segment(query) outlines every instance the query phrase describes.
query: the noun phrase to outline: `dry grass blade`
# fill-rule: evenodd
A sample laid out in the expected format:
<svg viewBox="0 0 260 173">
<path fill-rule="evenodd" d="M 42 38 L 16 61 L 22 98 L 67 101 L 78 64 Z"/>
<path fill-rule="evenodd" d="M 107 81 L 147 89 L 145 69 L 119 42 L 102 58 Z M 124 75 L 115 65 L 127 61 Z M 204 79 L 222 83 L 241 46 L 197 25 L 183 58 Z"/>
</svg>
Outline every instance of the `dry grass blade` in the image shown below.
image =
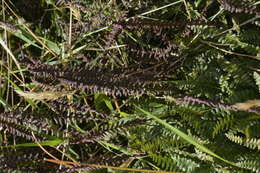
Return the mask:
<svg viewBox="0 0 260 173">
<path fill-rule="evenodd" d="M 239 103 L 235 104 L 236 107 L 241 110 L 247 110 L 253 107 L 258 106 L 256 107 L 260 106 L 260 100 L 249 100 L 243 103 Z"/>
<path fill-rule="evenodd" d="M 35 92 L 27 92 L 16 90 L 16 91 L 19 95 L 28 99 L 41 100 L 55 100 L 61 97 L 68 96 L 73 94 L 73 92 L 63 91 L 51 91 Z"/>
<path fill-rule="evenodd" d="M 19 63 L 15 57 L 12 52 L 8 47 L 5 42 L 1 39 L 0 38 L 0 43 L 2 46 L 10 56 L 15 63 L 20 72 L 21 75 L 24 82 L 24 75 L 23 74 Z"/>
</svg>

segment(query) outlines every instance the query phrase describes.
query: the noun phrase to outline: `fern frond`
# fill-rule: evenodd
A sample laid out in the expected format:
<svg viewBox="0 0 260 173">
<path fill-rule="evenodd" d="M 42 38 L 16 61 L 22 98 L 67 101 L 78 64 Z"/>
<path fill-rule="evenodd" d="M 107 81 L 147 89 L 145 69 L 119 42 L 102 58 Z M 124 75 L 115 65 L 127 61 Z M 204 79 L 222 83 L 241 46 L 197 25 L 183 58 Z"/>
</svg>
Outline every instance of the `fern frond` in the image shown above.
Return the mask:
<svg viewBox="0 0 260 173">
<path fill-rule="evenodd" d="M 104 93 L 109 95 L 120 96 L 129 96 L 134 95 L 139 96 L 145 94 L 155 94 L 171 92 L 170 88 L 167 86 L 165 82 L 161 81 L 159 77 L 152 73 L 145 73 L 140 70 L 140 73 L 135 71 L 128 74 L 124 74 L 120 76 L 118 71 L 106 72 L 98 70 L 78 69 L 77 68 L 77 72 L 70 70 L 63 70 L 56 66 L 52 66 L 43 64 L 39 64 L 31 65 L 29 63 L 28 67 L 31 73 L 35 75 L 61 82 L 63 84 L 73 87 L 73 88 L 85 90 L 91 93 L 95 93 L 99 92 Z"/>
<path fill-rule="evenodd" d="M 55 172 L 58 168 L 58 166 L 57 166 L 43 162 L 44 154 L 40 151 L 35 148 L 33 149 L 15 150 L 17 151 L 12 150 L 6 151 L 3 154 L 1 151 L 0 158 L 0 166 L 1 172 L 20 172 L 24 173 L 47 172 Z"/>
<path fill-rule="evenodd" d="M 127 21 L 121 21 L 116 23 L 119 24 L 124 28 L 132 30 L 137 29 L 143 28 L 144 29 L 154 29 L 152 30 L 165 29 L 176 28 L 180 27 L 198 25 L 205 25 L 210 26 L 208 25 L 216 26 L 216 24 L 208 22 L 208 23 L 201 20 L 196 20 L 188 21 L 187 23 L 183 22 L 174 22 L 174 23 L 167 21 L 155 21 L 144 19 L 136 18 L 132 18 Z"/>
<path fill-rule="evenodd" d="M 233 34 L 226 34 L 225 37 L 219 38 L 221 39 L 217 40 L 223 44 L 228 44 L 228 45 L 232 50 L 237 49 L 242 49 L 247 52 L 249 53 L 247 54 L 258 55 L 256 54 L 260 51 L 260 47 L 257 45 L 250 43 L 250 41 L 248 41 L 246 42 L 239 38 L 237 35 Z"/>
<path fill-rule="evenodd" d="M 169 137 L 162 138 L 158 137 L 147 142 L 140 146 L 142 151 L 149 153 L 162 153 L 167 151 L 168 152 L 172 150 L 172 149 L 176 149 L 181 148 L 187 146 L 187 143 L 186 143 L 179 138 L 179 137 L 175 135 L 171 135 L 174 137 L 172 139 L 168 134 L 167 136 Z"/>
<path fill-rule="evenodd" d="M 214 102 L 210 101 L 203 100 L 196 98 L 195 98 L 188 96 L 183 97 L 185 98 L 180 98 L 176 99 L 176 103 L 182 105 L 192 105 L 196 104 L 203 105 L 210 107 L 214 107 L 226 110 L 228 110 L 236 111 L 241 110 L 235 105 L 229 105 L 221 103 Z M 260 111 L 253 109 L 247 109 L 243 111 L 255 113 L 259 114 L 260 112 Z"/>
<path fill-rule="evenodd" d="M 131 53 L 143 58 L 146 57 L 150 59 L 153 58 L 157 60 L 158 61 L 169 61 L 169 56 L 170 58 L 172 54 L 178 50 L 178 46 L 174 44 L 170 43 L 164 48 L 153 48 L 149 50 L 143 49 L 145 48 L 140 48 L 136 46 L 134 46 L 130 44 L 128 46 L 130 53 Z"/>
<path fill-rule="evenodd" d="M 109 118 L 110 120 L 109 116 L 103 113 L 97 111 L 85 105 L 74 103 L 69 103 L 65 100 L 63 99 L 60 99 L 56 100 L 48 102 L 54 109 L 57 115 L 62 118 L 62 117 L 67 120 L 70 119 L 70 120 L 74 119 L 80 122 L 87 121 L 107 121 Z"/>
<path fill-rule="evenodd" d="M 195 170 L 195 169 L 199 167 L 199 164 L 191 160 L 184 157 L 181 157 L 177 155 L 165 156 L 158 155 L 152 154 L 151 155 L 151 156 L 154 162 L 156 163 L 162 168 L 166 170 L 174 171 L 179 170 L 186 172 L 191 172 Z"/>
<path fill-rule="evenodd" d="M 246 138 L 246 139 L 242 137 L 238 136 L 231 132 L 225 134 L 227 138 L 233 142 L 238 143 L 236 144 L 242 145 L 251 149 L 255 149 L 260 150 L 260 139 L 252 138 Z"/>
<path fill-rule="evenodd" d="M 84 171 L 90 171 L 102 169 L 102 168 L 91 167 L 87 166 L 76 166 L 72 168 L 65 168 L 57 171 L 56 173 L 72 173 Z"/>
<path fill-rule="evenodd" d="M 132 121 L 125 121 L 111 122 L 111 124 L 105 124 L 100 127 L 96 128 L 93 129 L 88 132 L 81 134 L 77 133 L 73 135 L 75 136 L 74 139 L 70 142 L 73 144 L 86 143 L 90 142 L 93 143 L 99 140 L 104 139 L 108 139 L 117 134 L 117 133 L 121 133 L 128 129 L 129 129 L 138 125 L 141 125 L 145 122 L 142 120 L 134 120 Z"/>
<path fill-rule="evenodd" d="M 237 160 L 240 160 L 236 163 L 239 167 L 247 169 L 253 172 L 259 173 L 260 171 L 260 161 L 258 156 L 255 156 L 255 157 L 251 155 L 252 156 L 242 156 Z"/>
<path fill-rule="evenodd" d="M 238 13 L 255 14 L 260 14 L 260 13 L 257 9 L 256 6 L 252 5 L 249 4 L 242 1 L 230 0 L 220 0 L 222 8 L 231 12 Z"/>
<path fill-rule="evenodd" d="M 241 41 L 247 43 L 248 43 L 255 46 L 260 46 L 260 31 L 258 27 L 254 28 L 251 28 L 246 30 L 242 30 L 239 36 Z"/>
<path fill-rule="evenodd" d="M 235 119 L 233 114 L 226 114 L 225 116 L 218 121 L 213 130 L 213 134 L 212 132 L 213 137 L 220 133 L 221 131 L 228 130 L 232 125 L 233 124 L 235 123 Z"/>
<path fill-rule="evenodd" d="M 34 140 L 34 137 L 32 136 L 32 132 L 36 134 L 35 135 L 41 139 L 43 139 L 47 137 L 40 132 L 42 132 L 50 128 L 50 126 L 46 123 L 32 118 L 26 119 L 23 118 L 23 114 L 19 113 L 15 114 L 16 113 L 1 113 L 0 116 L 0 125 L 3 129 L 12 134 L 15 136 L 18 136 L 23 137 L 29 140 Z"/>
<path fill-rule="evenodd" d="M 202 152 L 196 148 L 195 147 L 195 152 L 194 157 L 197 157 L 199 160 L 204 161 L 214 162 L 214 161 L 213 157 L 203 152 Z"/>
</svg>

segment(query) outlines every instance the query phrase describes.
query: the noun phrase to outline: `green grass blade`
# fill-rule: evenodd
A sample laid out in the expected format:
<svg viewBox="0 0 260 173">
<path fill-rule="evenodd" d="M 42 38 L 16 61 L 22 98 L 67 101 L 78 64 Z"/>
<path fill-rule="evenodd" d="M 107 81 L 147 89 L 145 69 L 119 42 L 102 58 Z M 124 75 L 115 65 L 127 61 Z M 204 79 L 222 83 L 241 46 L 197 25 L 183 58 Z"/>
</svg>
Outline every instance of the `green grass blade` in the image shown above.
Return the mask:
<svg viewBox="0 0 260 173">
<path fill-rule="evenodd" d="M 59 47 L 56 43 L 42 37 L 39 37 L 40 39 L 44 41 L 51 50 L 57 54 L 60 54 L 61 53 L 61 49 Z"/>
<path fill-rule="evenodd" d="M 10 109 L 11 107 L 1 96 L 0 98 L 0 105 L 1 103 L 4 107 L 5 108 Z"/>
<path fill-rule="evenodd" d="M 33 41 L 26 37 L 24 34 L 20 33 L 14 33 L 14 35 L 22 40 L 27 43 L 34 46 L 34 47 L 38 47 L 36 48 L 43 49 Z"/>
<path fill-rule="evenodd" d="M 55 139 L 53 140 L 49 140 L 41 142 L 38 143 L 42 146 L 53 146 L 53 147 L 58 145 L 64 141 L 60 139 Z M 6 146 L 2 146 L 2 148 L 10 148 L 25 147 L 36 147 L 39 145 L 36 143 L 25 143 L 21 144 L 11 145 Z"/>
</svg>

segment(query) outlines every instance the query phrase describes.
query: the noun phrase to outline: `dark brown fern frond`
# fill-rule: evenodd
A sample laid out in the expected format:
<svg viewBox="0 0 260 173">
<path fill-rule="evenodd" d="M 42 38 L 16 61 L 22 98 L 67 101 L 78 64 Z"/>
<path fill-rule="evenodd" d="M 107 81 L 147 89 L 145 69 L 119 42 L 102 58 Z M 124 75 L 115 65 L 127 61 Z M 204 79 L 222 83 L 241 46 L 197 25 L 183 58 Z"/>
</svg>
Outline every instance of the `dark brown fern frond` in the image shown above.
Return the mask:
<svg viewBox="0 0 260 173">
<path fill-rule="evenodd" d="M 57 99 L 59 100 L 55 100 L 48 102 L 54 109 L 58 115 L 61 115 L 58 117 L 62 117 L 67 120 L 70 119 L 74 119 L 80 122 L 87 121 L 107 121 L 109 118 L 109 116 L 103 113 L 97 111 L 85 105 L 73 103 L 68 103 L 66 100 L 62 99 Z"/>
<path fill-rule="evenodd" d="M 63 69 L 57 66 L 53 66 L 44 64 L 36 64 L 32 65 L 27 65 L 29 71 L 34 75 L 35 79 L 40 78 L 39 84 L 46 79 L 53 81 L 58 82 L 64 85 L 70 86 L 76 89 L 81 89 L 86 91 L 90 93 L 104 93 L 108 95 L 119 96 L 129 96 L 133 95 L 136 96 L 140 96 L 144 94 L 151 94 L 170 93 L 171 90 L 162 79 L 162 77 L 158 77 L 155 73 L 147 72 L 142 72 L 132 71 L 127 74 L 123 71 L 103 71 L 95 69 L 90 70 L 81 68 L 74 70 L 67 68 L 68 69 Z"/>
<path fill-rule="evenodd" d="M 123 29 L 133 30 L 140 29 L 149 29 L 153 30 L 168 29 L 179 28 L 187 26 L 199 25 L 206 26 L 215 26 L 220 25 L 212 22 L 206 22 L 200 19 L 199 20 L 185 21 L 187 22 L 181 21 L 172 22 L 170 21 L 159 21 L 144 19 L 136 18 L 132 18 L 127 21 L 121 21 L 114 23 L 123 27 Z"/>
<path fill-rule="evenodd" d="M 132 53 L 136 55 L 137 58 L 138 56 L 140 60 L 140 62 L 142 58 L 147 57 L 150 59 L 152 58 L 157 60 L 158 61 L 168 61 L 170 56 L 172 56 L 171 54 L 177 51 L 178 50 L 178 46 L 174 44 L 169 43 L 165 48 L 154 48 L 146 50 L 146 49 L 131 45 L 130 44 L 128 45 L 130 53 Z"/>
<path fill-rule="evenodd" d="M 0 168 L 1 172 L 11 172 L 32 173 L 39 173 L 50 172 L 54 172 L 58 169 L 58 165 L 49 164 L 44 162 L 44 153 L 36 148 L 31 148 L 33 149 L 28 149 L 18 150 L 20 149 L 13 150 L 7 149 L 9 150 L 4 149 L 4 152 L 1 152 L 0 157 Z M 47 150 L 50 152 L 51 149 Z"/>
<path fill-rule="evenodd" d="M 107 48 L 113 45 L 113 44 L 117 38 L 123 30 L 137 30 L 144 29 L 154 31 L 156 36 L 164 36 L 164 34 L 162 34 L 162 30 L 173 29 L 178 29 L 196 25 L 203 26 L 218 26 L 221 24 L 217 24 L 213 22 L 206 22 L 200 19 L 199 20 L 185 21 L 174 21 L 176 22 L 168 21 L 159 21 L 137 18 L 131 18 L 127 20 L 122 16 L 118 21 L 113 23 L 110 31 L 106 38 L 106 45 L 105 47 Z M 161 41 L 165 41 L 162 37 Z M 169 41 L 167 38 L 167 42 Z"/>
<path fill-rule="evenodd" d="M 240 111 L 243 109 L 239 109 L 239 107 L 235 105 L 230 105 L 222 103 L 210 101 L 208 100 L 203 100 L 189 96 L 185 96 L 184 98 L 180 98 L 176 99 L 176 103 L 182 105 L 196 105 L 194 104 L 202 105 L 210 107 L 218 108 L 220 109 L 234 111 Z M 260 114 L 260 111 L 255 109 L 250 109 L 252 108 L 243 110 L 244 111 L 253 113 Z"/>
<path fill-rule="evenodd" d="M 168 21 L 161 21 L 137 18 L 132 18 L 128 20 L 123 18 L 118 21 L 113 23 L 111 31 L 107 36 L 106 41 L 105 47 L 108 48 L 114 46 L 116 41 L 117 41 L 120 34 L 123 30 L 129 30 L 134 31 L 132 30 L 152 31 L 150 33 L 154 34 L 152 38 L 151 42 L 159 44 L 151 46 L 143 47 L 145 46 L 134 43 L 127 37 L 125 36 L 126 50 L 130 55 L 133 54 L 133 59 L 137 59 L 134 57 L 138 57 L 138 60 L 135 61 L 139 62 L 144 58 L 154 59 L 157 61 L 172 61 L 171 56 L 178 51 L 179 46 L 173 43 L 172 40 L 173 35 L 179 35 L 177 34 L 169 35 L 169 31 L 180 32 L 182 37 L 190 36 L 193 32 L 191 28 L 192 26 L 215 27 L 223 26 L 224 25 L 213 22 L 204 21 L 201 19 L 183 22 L 184 21 L 174 21 L 176 22 Z M 150 41 L 145 40 L 145 45 L 150 45 L 146 43 Z"/>
<path fill-rule="evenodd" d="M 164 92 L 171 92 L 167 87 L 164 82 L 159 80 L 159 78 L 152 74 L 146 73 L 140 73 L 133 75 L 122 75 L 122 77 L 118 76 L 117 74 L 113 74 L 113 72 L 101 72 L 93 70 L 91 71 L 83 71 L 79 74 L 80 73 L 67 73 L 67 75 L 62 76 L 57 79 L 61 81 L 60 82 L 68 85 L 74 88 L 81 89 L 85 90 L 91 93 L 103 93 L 108 95 L 119 96 L 140 96 L 144 94 L 158 94 Z M 162 88 L 161 90 L 158 88 Z"/>
<path fill-rule="evenodd" d="M 163 22 L 159 21 L 146 20 L 137 18 L 132 18 L 127 21 L 121 21 L 116 24 L 122 25 L 121 26 L 125 29 L 133 30 L 140 29 L 152 29 L 156 30 L 161 29 L 166 29 L 180 27 L 185 25 L 184 23 L 180 24 L 182 23 Z"/>
<path fill-rule="evenodd" d="M 257 9 L 257 6 L 253 5 L 251 5 L 248 3 L 246 3 L 240 0 L 241 1 L 233 0 L 219 0 L 221 3 L 222 8 L 224 8 L 224 9 L 229 11 L 233 13 L 239 13 L 254 14 L 259 15 L 260 13 L 259 9 L 258 11 Z"/>
<path fill-rule="evenodd" d="M 29 118 L 23 117 L 25 116 L 21 113 L 16 113 L 10 112 L 8 113 L 1 113 L 0 116 L 0 127 L 2 127 L 2 129 L 15 136 L 19 136 L 25 138 L 29 140 L 34 140 L 34 138 L 32 135 L 33 132 L 39 140 L 45 139 L 47 137 L 44 135 L 44 131 L 49 131 L 50 128 L 48 124 L 46 123 L 31 117 Z"/>
<path fill-rule="evenodd" d="M 64 72 L 57 66 L 53 66 L 45 64 L 33 64 L 35 65 L 28 64 L 28 66 L 27 66 L 30 72 L 36 76 L 47 78 L 54 80 L 55 80 L 55 77 L 53 76 L 59 76 L 63 75 Z"/>
<path fill-rule="evenodd" d="M 83 171 L 91 171 L 101 169 L 103 168 L 92 167 L 88 166 L 75 166 L 72 168 L 66 168 L 59 170 L 56 171 L 56 173 L 77 173 Z"/>
<path fill-rule="evenodd" d="M 32 82 L 43 89 L 53 90 L 58 91 L 58 90 L 62 90 L 62 88 L 57 85 L 57 81 L 53 80 L 52 78 L 44 77 L 40 77 L 36 75 L 33 77 L 32 78 Z M 54 89 L 53 86 L 56 86 Z"/>
</svg>

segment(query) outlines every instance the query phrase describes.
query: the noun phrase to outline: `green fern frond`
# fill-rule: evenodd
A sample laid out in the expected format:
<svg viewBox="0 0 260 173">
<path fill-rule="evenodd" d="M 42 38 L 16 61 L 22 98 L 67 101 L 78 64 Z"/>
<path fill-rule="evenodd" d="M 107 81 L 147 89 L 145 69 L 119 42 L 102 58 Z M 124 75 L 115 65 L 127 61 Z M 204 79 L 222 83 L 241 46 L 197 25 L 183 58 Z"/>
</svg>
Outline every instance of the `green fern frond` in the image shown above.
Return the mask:
<svg viewBox="0 0 260 173">
<path fill-rule="evenodd" d="M 243 43 L 244 42 L 257 46 L 260 46 L 260 31 L 257 27 L 255 28 L 251 28 L 241 32 L 240 35 L 240 39 Z"/>
<path fill-rule="evenodd" d="M 239 39 L 236 34 L 227 34 L 226 36 L 219 39 L 219 43 L 220 41 L 223 45 L 224 44 L 228 45 L 231 50 L 238 49 L 242 49 L 246 51 L 247 51 L 248 54 L 256 55 L 260 51 L 260 47 L 258 45 L 254 45 L 250 43 L 245 42 Z"/>
<path fill-rule="evenodd" d="M 235 123 L 235 119 L 233 114 L 226 114 L 225 116 L 218 121 L 213 130 L 212 136 L 214 137 L 215 136 L 221 132 L 222 131 L 226 130 L 230 128 L 231 125 Z"/>
<path fill-rule="evenodd" d="M 240 161 L 236 163 L 239 167 L 247 169 L 253 171 L 251 172 L 259 173 L 260 171 L 260 162 L 259 158 L 253 159 L 251 158 L 253 157 L 249 158 L 243 158 L 243 157 L 239 159 Z"/>
<path fill-rule="evenodd" d="M 242 137 L 238 136 L 231 132 L 225 134 L 227 138 L 233 142 L 238 143 L 236 144 L 242 145 L 246 147 L 251 149 L 255 149 L 260 150 L 260 139 L 252 138 L 247 139 Z"/>
<path fill-rule="evenodd" d="M 151 155 L 151 156 L 154 162 L 162 168 L 166 170 L 174 171 L 179 170 L 183 171 L 188 173 L 194 171 L 198 166 L 199 168 L 199 164 L 191 160 L 184 157 L 181 157 L 177 155 L 165 156 L 158 155 L 152 154 Z"/>
<path fill-rule="evenodd" d="M 213 157 L 207 154 L 202 152 L 199 150 L 195 148 L 195 152 L 194 156 L 198 158 L 199 160 L 204 161 L 214 162 Z"/>
<path fill-rule="evenodd" d="M 115 135 L 119 133 L 124 133 L 129 129 L 139 125 L 141 125 L 145 123 L 145 121 L 139 119 L 133 120 L 127 120 L 121 119 L 123 120 L 120 120 L 112 122 L 113 121 L 104 124 L 99 127 L 96 127 L 89 131 L 84 133 L 76 133 L 73 135 L 74 137 L 71 142 L 71 143 L 75 144 L 84 143 L 90 142 L 93 143 L 97 141 L 102 139 L 105 140 L 105 139 L 108 140 L 113 136 L 117 136 Z"/>
</svg>

